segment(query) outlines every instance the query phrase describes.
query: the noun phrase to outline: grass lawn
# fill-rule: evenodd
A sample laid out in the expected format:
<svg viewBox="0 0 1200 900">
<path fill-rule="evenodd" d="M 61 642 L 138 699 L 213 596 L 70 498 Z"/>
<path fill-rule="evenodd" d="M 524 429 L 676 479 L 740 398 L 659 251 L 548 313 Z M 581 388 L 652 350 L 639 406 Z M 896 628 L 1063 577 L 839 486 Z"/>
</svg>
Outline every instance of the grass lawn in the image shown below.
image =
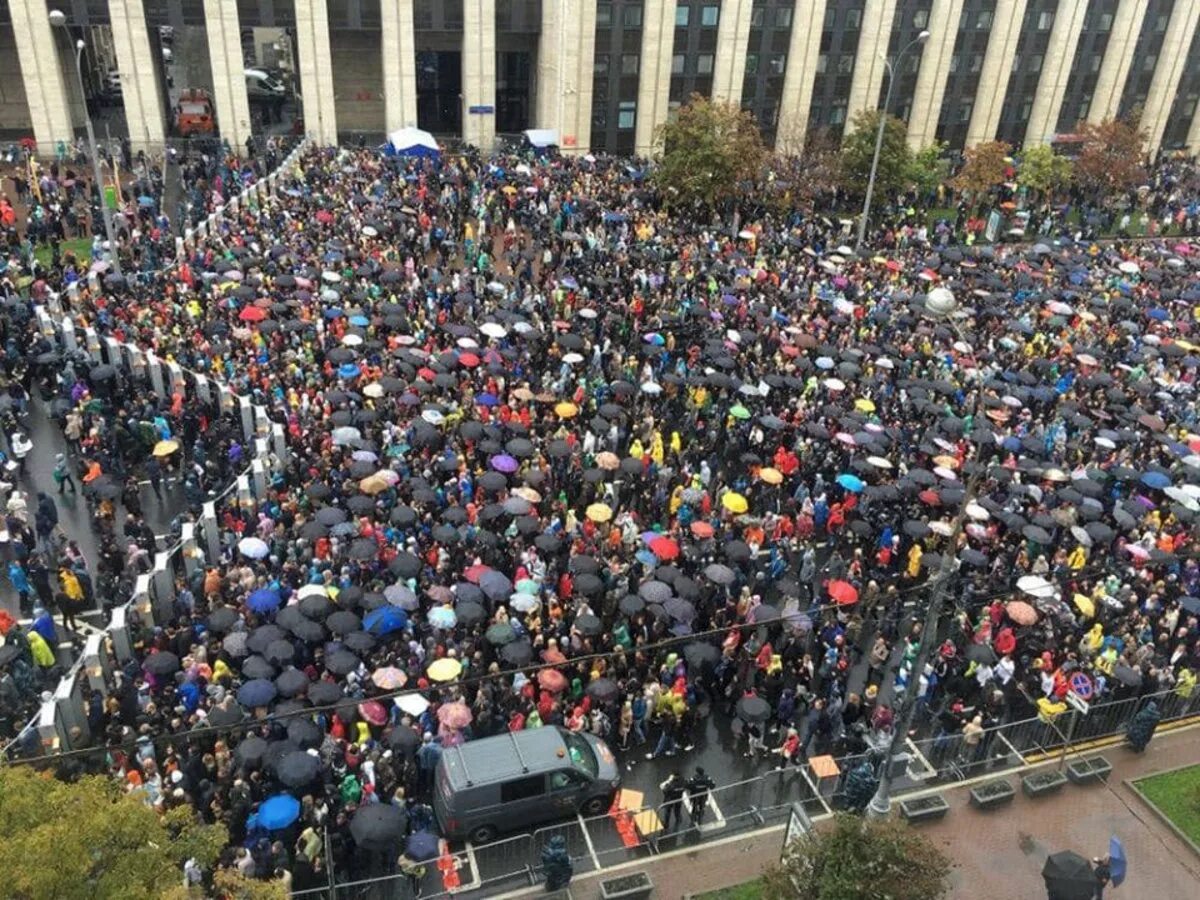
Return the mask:
<svg viewBox="0 0 1200 900">
<path fill-rule="evenodd" d="M 732 887 L 697 895 L 696 900 L 761 900 L 763 895 L 761 882 L 756 878 L 755 880 Z"/>
<path fill-rule="evenodd" d="M 86 261 L 89 257 L 92 243 L 90 238 L 78 238 L 64 241 L 61 246 L 61 253 L 64 258 L 69 252 L 74 252 L 81 261 Z M 52 256 L 51 248 L 47 245 L 41 245 L 35 251 L 35 256 L 42 265 L 47 267 L 51 264 Z"/>
<path fill-rule="evenodd" d="M 1153 803 L 1183 832 L 1194 842 L 1200 843 L 1200 765 L 1136 781 L 1139 790 Z"/>
</svg>

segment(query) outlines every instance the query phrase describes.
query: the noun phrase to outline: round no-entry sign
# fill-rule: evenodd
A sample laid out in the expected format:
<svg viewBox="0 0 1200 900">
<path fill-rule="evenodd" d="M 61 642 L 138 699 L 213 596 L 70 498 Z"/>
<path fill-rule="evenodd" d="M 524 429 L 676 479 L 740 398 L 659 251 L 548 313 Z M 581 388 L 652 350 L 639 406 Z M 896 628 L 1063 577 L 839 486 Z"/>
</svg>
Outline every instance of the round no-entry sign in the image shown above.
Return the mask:
<svg viewBox="0 0 1200 900">
<path fill-rule="evenodd" d="M 1090 700 L 1094 692 L 1094 686 L 1091 678 L 1086 673 L 1077 671 L 1070 676 L 1070 689 L 1084 701 Z"/>
</svg>

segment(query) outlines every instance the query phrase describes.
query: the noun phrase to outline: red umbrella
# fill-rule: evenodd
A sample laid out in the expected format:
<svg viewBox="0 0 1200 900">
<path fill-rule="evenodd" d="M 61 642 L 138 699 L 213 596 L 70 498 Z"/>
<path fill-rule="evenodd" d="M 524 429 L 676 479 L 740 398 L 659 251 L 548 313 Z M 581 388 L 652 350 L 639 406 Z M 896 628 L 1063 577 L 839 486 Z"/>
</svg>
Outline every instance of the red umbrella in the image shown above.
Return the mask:
<svg viewBox="0 0 1200 900">
<path fill-rule="evenodd" d="M 239 315 L 239 319 L 246 322 L 260 322 L 267 318 L 266 312 L 262 309 L 255 306 L 247 306 L 240 311 Z"/>
<path fill-rule="evenodd" d="M 387 712 L 381 703 L 372 700 L 360 704 L 358 708 L 360 713 L 367 722 L 371 724 L 380 726 L 386 723 L 388 718 Z"/>
<path fill-rule="evenodd" d="M 464 573 L 464 576 L 467 581 L 476 584 L 478 584 L 483 575 L 490 570 L 490 567 L 480 564 L 469 567 Z"/>
<path fill-rule="evenodd" d="M 1029 604 L 1022 601 L 1010 601 L 1005 607 L 1008 617 L 1014 622 L 1019 625 L 1031 625 L 1035 623 L 1038 617 L 1035 609 Z"/>
<path fill-rule="evenodd" d="M 853 585 L 845 581 L 840 580 L 836 580 L 829 583 L 828 588 L 829 596 L 839 605 L 852 605 L 858 601 L 858 591 Z"/>
<path fill-rule="evenodd" d="M 470 368 L 477 367 L 480 363 L 480 358 L 474 353 L 467 352 L 459 355 L 458 357 L 458 361 L 462 366 Z"/>
<path fill-rule="evenodd" d="M 998 634 L 994 642 L 994 647 L 1000 654 L 1005 655 L 1011 653 L 1016 647 L 1016 639 L 1011 628 L 1005 627 Z"/>
<path fill-rule="evenodd" d="M 708 522 L 700 521 L 693 521 L 690 526 L 691 533 L 696 537 L 702 539 L 711 538 L 714 534 L 714 529 Z"/>
<path fill-rule="evenodd" d="M 555 669 L 543 669 L 538 672 L 537 680 L 540 686 L 552 693 L 561 693 L 567 686 L 567 680 L 564 675 Z"/>
<path fill-rule="evenodd" d="M 680 550 L 679 545 L 672 539 L 664 536 L 656 538 L 650 542 L 649 547 L 654 554 L 661 560 L 671 560 L 678 557 Z"/>
<path fill-rule="evenodd" d="M 921 501 L 927 505 L 932 506 L 937 506 L 941 505 L 941 500 L 937 492 L 932 489 L 927 489 L 920 492 L 918 496 Z"/>
</svg>

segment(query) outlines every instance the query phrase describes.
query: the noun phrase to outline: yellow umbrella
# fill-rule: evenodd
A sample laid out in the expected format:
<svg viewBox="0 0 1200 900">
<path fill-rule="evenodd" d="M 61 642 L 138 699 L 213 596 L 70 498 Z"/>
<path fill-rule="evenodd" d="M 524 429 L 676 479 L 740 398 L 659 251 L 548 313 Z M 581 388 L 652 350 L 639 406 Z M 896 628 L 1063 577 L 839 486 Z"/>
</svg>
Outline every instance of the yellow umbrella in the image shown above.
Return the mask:
<svg viewBox="0 0 1200 900">
<path fill-rule="evenodd" d="M 722 504 L 725 509 L 736 514 L 745 514 L 748 510 L 748 501 L 743 495 L 733 492 L 729 492 L 724 495 L 722 499 Z"/>
<path fill-rule="evenodd" d="M 936 465 L 954 470 L 959 467 L 959 462 L 957 458 L 946 455 L 935 456 L 933 460 Z"/>
<path fill-rule="evenodd" d="M 861 397 L 856 400 L 854 405 L 857 410 L 868 413 L 875 412 L 877 406 L 870 399 Z"/>
<path fill-rule="evenodd" d="M 1093 600 L 1089 597 L 1081 593 L 1075 593 L 1073 597 L 1074 604 L 1083 616 L 1089 618 L 1095 616 L 1095 605 Z"/>
<path fill-rule="evenodd" d="M 562 402 L 557 404 L 554 408 L 555 413 L 560 417 L 566 419 L 575 417 L 579 412 L 578 408 L 574 403 L 568 402 Z"/>
<path fill-rule="evenodd" d="M 434 661 L 427 669 L 427 674 L 430 679 L 436 682 L 447 682 L 455 680 L 461 674 L 461 665 L 456 659 L 445 657 Z"/>
<path fill-rule="evenodd" d="M 585 514 L 588 519 L 597 523 L 601 523 L 609 521 L 612 517 L 613 511 L 607 504 L 601 503 L 593 503 L 587 507 Z"/>
<path fill-rule="evenodd" d="M 155 457 L 168 457 L 179 449 L 179 444 L 175 439 L 160 440 L 154 447 L 152 452 Z"/>
<path fill-rule="evenodd" d="M 509 185 L 505 185 L 502 189 L 503 192 L 510 195 L 516 194 L 517 190 L 515 186 Z"/>
<path fill-rule="evenodd" d="M 359 487 L 362 492 L 369 495 L 373 495 L 381 493 L 385 491 L 390 487 L 389 482 L 378 474 L 373 474 L 362 479 L 359 484 Z"/>
<path fill-rule="evenodd" d="M 783 479 L 783 474 L 778 470 L 772 467 L 763 467 L 759 473 L 759 477 L 768 484 L 777 485 L 781 483 Z"/>
</svg>

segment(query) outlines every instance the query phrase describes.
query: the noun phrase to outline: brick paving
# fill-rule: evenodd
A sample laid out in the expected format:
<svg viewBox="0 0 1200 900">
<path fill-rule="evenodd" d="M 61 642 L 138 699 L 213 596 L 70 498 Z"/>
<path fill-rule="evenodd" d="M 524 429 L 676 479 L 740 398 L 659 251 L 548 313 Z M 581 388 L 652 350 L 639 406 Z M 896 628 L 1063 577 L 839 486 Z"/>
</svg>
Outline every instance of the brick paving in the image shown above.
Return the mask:
<svg viewBox="0 0 1200 900">
<path fill-rule="evenodd" d="M 952 809 L 944 820 L 919 827 L 954 860 L 950 898 L 954 900 L 1038 900 L 1047 896 L 1039 873 L 1048 853 L 1068 848 L 1088 857 L 1105 853 L 1111 833 L 1123 839 L 1130 862 L 1130 874 L 1123 887 L 1106 891 L 1107 900 L 1172 900 L 1200 896 L 1200 858 L 1160 823 L 1124 781 L 1186 764 L 1200 763 L 1200 725 L 1158 735 L 1142 756 L 1116 744 L 1101 751 L 1114 766 L 1109 785 L 1067 786 L 1056 795 L 1036 801 L 1019 793 L 1011 805 L 987 814 L 969 807 L 966 787 L 954 787 L 943 792 Z M 649 861 L 634 868 L 648 872 L 655 885 L 654 897 L 670 900 L 747 881 L 778 859 L 782 838 L 781 827 L 754 835 L 699 847 L 694 851 Z M 611 870 L 578 878 L 570 886 L 574 900 L 599 900 L 599 878 L 620 874 Z M 511 897 L 535 897 L 542 891 L 532 889 L 505 895 Z M 1009 777 L 1019 789 L 1018 776 Z"/>
</svg>

